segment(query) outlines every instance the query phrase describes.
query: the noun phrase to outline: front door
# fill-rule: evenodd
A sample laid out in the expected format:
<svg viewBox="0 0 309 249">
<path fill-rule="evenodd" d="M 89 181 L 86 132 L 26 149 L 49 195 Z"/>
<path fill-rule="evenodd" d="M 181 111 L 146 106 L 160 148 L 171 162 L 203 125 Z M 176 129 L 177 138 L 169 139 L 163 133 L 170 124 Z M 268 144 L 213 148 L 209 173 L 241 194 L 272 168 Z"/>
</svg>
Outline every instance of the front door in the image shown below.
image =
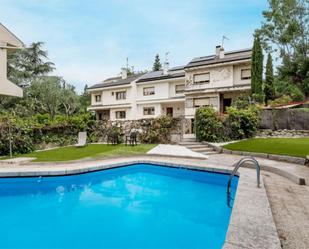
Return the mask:
<svg viewBox="0 0 309 249">
<path fill-rule="evenodd" d="M 223 111 L 225 114 L 227 107 L 230 107 L 232 103 L 232 99 L 230 98 L 225 98 L 227 99 L 223 99 Z"/>
<path fill-rule="evenodd" d="M 166 115 L 172 117 L 173 117 L 173 108 L 171 107 L 167 107 L 166 110 Z"/>
</svg>

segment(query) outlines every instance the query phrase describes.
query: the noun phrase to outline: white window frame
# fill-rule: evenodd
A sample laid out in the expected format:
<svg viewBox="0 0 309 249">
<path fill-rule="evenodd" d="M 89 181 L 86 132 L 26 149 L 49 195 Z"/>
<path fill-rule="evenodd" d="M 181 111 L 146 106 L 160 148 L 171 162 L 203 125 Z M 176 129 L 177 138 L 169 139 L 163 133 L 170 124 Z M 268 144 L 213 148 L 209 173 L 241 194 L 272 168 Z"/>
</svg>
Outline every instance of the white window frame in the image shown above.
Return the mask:
<svg viewBox="0 0 309 249">
<path fill-rule="evenodd" d="M 116 99 L 117 100 L 125 100 L 126 98 L 126 91 L 119 91 L 115 93 Z"/>
<path fill-rule="evenodd" d="M 126 117 L 126 111 L 122 110 L 118 111 L 115 111 L 115 115 L 116 119 L 125 119 Z M 124 113 L 124 116 L 120 115 Z"/>
<path fill-rule="evenodd" d="M 179 85 L 175 85 L 175 94 L 182 94 L 184 92 L 185 88 L 185 84 L 177 84 Z M 177 90 L 177 87 L 180 87 L 184 89 Z"/>
<path fill-rule="evenodd" d="M 98 94 L 97 94 L 95 95 L 94 96 L 95 102 L 98 103 L 102 101 L 102 95 Z"/>
<path fill-rule="evenodd" d="M 211 83 L 210 82 L 210 73 L 208 72 L 209 73 L 195 74 L 194 73 L 193 80 L 194 78 L 194 83 L 197 84 Z M 201 77 L 203 77 L 204 75 L 204 78 L 208 78 L 209 79 L 199 80 L 197 82 L 196 78 Z"/>
<path fill-rule="evenodd" d="M 155 115 L 155 107 L 153 106 L 149 107 L 143 107 L 143 114 L 144 116 Z"/>
<path fill-rule="evenodd" d="M 143 90 L 143 96 L 146 96 L 155 95 L 155 87 L 153 86 L 149 87 L 144 87 Z M 152 89 L 152 91 L 150 90 L 148 89 Z M 149 90 L 146 90 L 147 89 Z"/>
</svg>

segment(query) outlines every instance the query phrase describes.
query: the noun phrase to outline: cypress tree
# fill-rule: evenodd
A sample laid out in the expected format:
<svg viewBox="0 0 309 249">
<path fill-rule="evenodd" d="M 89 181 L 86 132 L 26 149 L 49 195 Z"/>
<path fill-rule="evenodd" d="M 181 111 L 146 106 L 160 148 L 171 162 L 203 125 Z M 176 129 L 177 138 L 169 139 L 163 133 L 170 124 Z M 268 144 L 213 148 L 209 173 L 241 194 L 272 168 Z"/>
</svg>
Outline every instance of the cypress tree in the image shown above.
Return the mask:
<svg viewBox="0 0 309 249">
<path fill-rule="evenodd" d="M 264 88 L 265 104 L 266 105 L 268 104 L 268 100 L 273 100 L 275 97 L 274 81 L 273 68 L 272 57 L 270 53 L 268 55 L 266 67 L 265 80 Z"/>
<path fill-rule="evenodd" d="M 251 90 L 252 94 L 256 94 L 260 95 L 264 92 L 262 90 L 263 76 L 263 53 L 260 41 L 260 38 L 257 36 L 255 36 L 252 50 L 251 69 Z"/>
<path fill-rule="evenodd" d="M 155 61 L 153 65 L 153 71 L 158 71 L 162 69 L 162 67 L 158 53 L 155 57 Z"/>
</svg>

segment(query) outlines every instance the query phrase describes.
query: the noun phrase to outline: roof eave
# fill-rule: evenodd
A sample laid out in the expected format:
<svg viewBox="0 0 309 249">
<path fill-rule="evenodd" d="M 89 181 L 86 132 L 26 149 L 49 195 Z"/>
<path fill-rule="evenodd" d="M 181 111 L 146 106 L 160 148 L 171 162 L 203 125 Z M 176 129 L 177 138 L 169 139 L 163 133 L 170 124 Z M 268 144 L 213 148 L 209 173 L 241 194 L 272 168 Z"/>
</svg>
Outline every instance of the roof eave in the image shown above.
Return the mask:
<svg viewBox="0 0 309 249">
<path fill-rule="evenodd" d="M 21 48 L 25 46 L 23 42 L 13 33 L 5 26 L 1 23 L 0 24 L 0 32 L 2 31 L 5 35 L 2 41 L 6 43 L 11 45 L 12 46 L 17 48 Z"/>
</svg>

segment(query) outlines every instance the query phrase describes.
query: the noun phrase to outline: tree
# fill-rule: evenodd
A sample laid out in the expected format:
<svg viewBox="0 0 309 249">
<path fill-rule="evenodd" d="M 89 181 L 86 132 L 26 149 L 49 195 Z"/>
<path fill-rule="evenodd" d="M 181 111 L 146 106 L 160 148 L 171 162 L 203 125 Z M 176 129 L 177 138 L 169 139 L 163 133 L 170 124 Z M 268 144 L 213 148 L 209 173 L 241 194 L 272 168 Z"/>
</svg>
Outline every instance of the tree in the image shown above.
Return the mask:
<svg viewBox="0 0 309 249">
<path fill-rule="evenodd" d="M 162 69 L 162 64 L 161 64 L 159 55 L 157 54 L 155 57 L 155 61 L 153 65 L 153 71 L 158 71 Z"/>
<path fill-rule="evenodd" d="M 61 102 L 61 94 L 63 79 L 59 77 L 55 76 L 44 76 L 35 79 L 30 86 L 28 96 L 33 99 L 34 99 L 37 104 L 38 112 L 43 114 L 48 113 L 51 117 L 52 120 L 58 112 Z"/>
<path fill-rule="evenodd" d="M 290 82 L 299 88 L 309 97 L 309 38 L 309 0 L 269 0 L 269 10 L 262 12 L 265 19 L 261 28 L 257 31 L 260 35 L 265 49 L 278 52 L 282 63 L 278 68 L 278 77 L 280 81 Z"/>
<path fill-rule="evenodd" d="M 77 110 L 79 103 L 78 95 L 76 94 L 74 86 L 71 85 L 64 82 L 63 87 L 61 90 L 61 99 L 60 101 L 61 105 L 64 109 L 64 113 L 68 116 L 72 114 Z"/>
<path fill-rule="evenodd" d="M 262 93 L 263 73 L 263 53 L 261 45 L 259 36 L 255 34 L 254 41 L 254 42 L 252 50 L 251 71 L 251 88 L 252 94 L 261 95 Z"/>
<path fill-rule="evenodd" d="M 19 50 L 12 54 L 8 55 L 8 76 L 10 80 L 19 85 L 27 85 L 31 84 L 31 81 L 38 77 L 46 75 L 54 70 L 54 63 L 48 61 L 48 52 L 42 49 L 44 42 L 38 42 L 32 43 L 29 47 Z"/>
<path fill-rule="evenodd" d="M 266 67 L 265 80 L 264 87 L 265 105 L 269 104 L 268 103 L 268 100 L 273 100 L 275 97 L 274 81 L 273 68 L 272 57 L 270 53 L 268 55 Z"/>
<path fill-rule="evenodd" d="M 84 89 L 83 93 L 79 96 L 80 108 L 80 112 L 84 112 L 83 113 L 87 112 L 87 107 L 90 106 L 91 102 L 91 95 L 87 91 L 88 85 L 86 84 L 84 88 Z"/>
</svg>

